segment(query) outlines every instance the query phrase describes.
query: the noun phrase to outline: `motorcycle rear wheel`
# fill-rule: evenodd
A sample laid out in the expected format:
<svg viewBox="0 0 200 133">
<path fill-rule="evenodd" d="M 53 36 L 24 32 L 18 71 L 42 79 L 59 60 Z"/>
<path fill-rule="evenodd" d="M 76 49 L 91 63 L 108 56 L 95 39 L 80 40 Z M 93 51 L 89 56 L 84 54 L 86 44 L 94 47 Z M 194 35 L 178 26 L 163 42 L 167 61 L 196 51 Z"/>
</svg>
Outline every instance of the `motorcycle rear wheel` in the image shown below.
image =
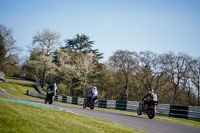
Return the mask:
<svg viewBox="0 0 200 133">
<path fill-rule="evenodd" d="M 94 109 L 94 101 L 92 101 L 90 105 L 90 109 Z"/>
<path fill-rule="evenodd" d="M 142 115 L 142 111 L 139 109 L 138 108 L 137 113 L 138 115 Z"/>
<path fill-rule="evenodd" d="M 49 104 L 52 104 L 53 102 L 53 97 L 49 98 Z"/>
<path fill-rule="evenodd" d="M 83 108 L 85 109 L 87 105 L 86 101 L 85 103 L 84 101 Z"/>
</svg>

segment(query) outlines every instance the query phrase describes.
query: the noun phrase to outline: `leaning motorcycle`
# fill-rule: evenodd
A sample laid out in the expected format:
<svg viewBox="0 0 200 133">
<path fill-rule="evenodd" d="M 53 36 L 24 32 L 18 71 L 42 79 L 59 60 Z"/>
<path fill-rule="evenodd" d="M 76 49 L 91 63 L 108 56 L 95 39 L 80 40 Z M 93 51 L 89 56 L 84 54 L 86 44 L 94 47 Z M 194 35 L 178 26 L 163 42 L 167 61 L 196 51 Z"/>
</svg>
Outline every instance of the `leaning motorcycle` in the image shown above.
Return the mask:
<svg viewBox="0 0 200 133">
<path fill-rule="evenodd" d="M 94 109 L 94 106 L 95 102 L 89 95 L 88 93 L 86 96 L 86 100 L 85 98 L 83 105 L 84 110 L 86 107 L 90 107 L 90 109 Z"/>
<path fill-rule="evenodd" d="M 139 106 L 137 112 L 138 115 L 142 115 L 142 113 L 146 113 L 147 114 L 149 119 L 153 119 L 155 117 L 156 113 L 156 104 L 157 106 L 159 102 L 157 101 L 152 100 L 147 103 L 144 103 L 144 101 L 141 101 L 139 104 Z"/>
<path fill-rule="evenodd" d="M 45 100 L 45 105 L 48 101 L 49 104 L 52 104 L 54 99 L 55 93 L 55 92 L 50 90 L 49 88 L 47 91 L 47 92 Z"/>
</svg>

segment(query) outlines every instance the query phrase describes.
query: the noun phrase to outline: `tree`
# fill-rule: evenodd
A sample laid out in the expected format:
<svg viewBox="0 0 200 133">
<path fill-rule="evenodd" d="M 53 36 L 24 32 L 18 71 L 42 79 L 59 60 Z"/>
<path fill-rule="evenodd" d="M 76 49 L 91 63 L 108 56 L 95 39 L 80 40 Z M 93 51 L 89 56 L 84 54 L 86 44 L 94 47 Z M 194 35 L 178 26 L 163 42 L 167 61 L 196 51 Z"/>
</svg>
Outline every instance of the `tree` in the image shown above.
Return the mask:
<svg viewBox="0 0 200 133">
<path fill-rule="evenodd" d="M 163 60 L 162 56 L 159 56 L 149 51 L 145 51 L 147 52 L 140 52 L 138 55 L 139 66 L 138 69 L 137 74 L 135 80 L 139 82 L 137 83 L 140 84 L 141 88 L 141 90 L 139 90 L 139 95 L 143 96 L 150 88 L 156 89 L 155 90 L 157 93 L 157 90 L 166 84 L 168 79 L 165 73 L 164 67 L 165 69 L 165 64 L 163 61 Z"/>
<path fill-rule="evenodd" d="M 199 102 L 200 98 L 200 58 L 196 58 L 198 59 L 194 59 L 190 61 L 189 66 L 191 74 L 191 80 L 194 85 L 195 89 L 196 87 L 197 93 L 197 103 L 198 107 L 200 104 L 200 100 Z"/>
<path fill-rule="evenodd" d="M 94 41 L 90 41 L 89 37 L 83 34 L 81 35 L 77 34 L 76 37 L 77 38 L 69 39 L 65 40 L 66 44 L 65 48 L 67 48 L 77 52 L 90 52 L 92 45 L 93 43 L 94 45 Z"/>
<path fill-rule="evenodd" d="M 34 47 L 36 48 L 40 51 L 44 53 L 48 56 L 52 55 L 52 53 L 55 49 L 58 44 L 60 43 L 59 40 L 60 37 L 57 33 L 53 32 L 49 31 L 51 30 L 45 29 L 41 32 L 37 32 L 33 37 L 33 41 L 32 46 L 36 46 Z"/>
<path fill-rule="evenodd" d="M 123 73 L 125 85 L 124 88 L 125 92 L 124 99 L 128 100 L 129 90 L 129 85 L 130 75 L 133 74 L 134 71 L 137 65 L 137 62 L 135 56 L 136 58 L 136 54 L 135 52 L 131 52 L 127 50 L 123 51 L 121 50 L 117 50 L 114 54 L 114 55 L 109 58 L 109 60 L 112 66 L 118 70 Z"/>
<path fill-rule="evenodd" d="M 7 26 L 1 25 L 0 26 L 0 70 L 3 70 L 4 72 L 9 72 L 10 75 L 11 73 L 13 74 L 16 69 L 10 69 L 10 71 L 12 70 L 13 72 L 10 72 L 6 69 L 13 67 L 11 66 L 15 67 L 17 66 L 19 61 L 18 62 L 18 57 L 20 50 L 21 52 L 20 48 L 17 47 L 15 43 L 16 42 L 14 38 L 13 37 L 12 29 L 5 27 Z M 7 74 L 9 74 L 7 73 L 5 73 Z"/>
<path fill-rule="evenodd" d="M 47 56 L 43 53 L 37 51 L 33 51 L 32 50 L 31 55 L 27 61 L 26 59 L 26 64 L 25 66 L 27 71 L 27 75 L 31 78 L 39 78 L 37 79 L 43 78 L 44 70 L 45 72 L 45 82 L 46 80 L 46 76 L 47 78 L 48 74 L 55 74 L 56 66 L 53 62 L 53 58 L 51 56 Z"/>
<path fill-rule="evenodd" d="M 84 97 L 84 93 L 85 94 L 87 88 L 92 86 L 89 86 L 91 85 L 88 84 L 93 82 L 93 78 L 91 78 L 89 77 L 95 74 L 96 74 L 95 71 L 96 66 L 93 62 L 93 58 L 91 56 L 83 54 L 80 54 L 80 57 L 79 55 L 77 60 L 75 60 L 75 69 L 78 74 L 77 75 L 79 74 L 79 76 L 77 77 L 80 81 L 81 88 L 83 88 L 82 93 Z"/>
<path fill-rule="evenodd" d="M 4 60 L 5 60 L 6 51 L 3 37 L 0 35 L 0 71 L 2 69 Z"/>
<path fill-rule="evenodd" d="M 71 79 L 72 86 L 70 88 L 72 96 L 74 96 L 74 90 L 76 87 L 76 90 L 81 91 L 83 95 L 85 93 L 87 88 L 91 86 L 88 84 L 92 81 L 91 80 L 90 76 L 94 74 L 95 72 L 95 67 L 96 67 L 91 56 L 83 54 L 84 53 L 78 53 L 78 55 L 77 57 L 77 53 L 69 50 L 70 49 L 65 48 L 63 49 L 55 51 L 57 52 L 57 63 L 59 74 L 63 75 L 66 79 Z"/>
<path fill-rule="evenodd" d="M 190 58 L 185 54 L 181 53 L 177 56 L 172 53 L 170 53 L 165 55 L 167 58 L 167 64 L 166 69 L 165 67 L 167 73 L 170 77 L 170 82 L 172 83 L 173 99 L 172 103 L 173 105 L 175 104 L 177 99 L 180 94 L 180 85 L 181 85 L 183 80 L 188 72 L 189 68 L 188 64 L 186 60 L 188 59 L 186 58 Z"/>
<path fill-rule="evenodd" d="M 89 37 L 83 34 L 81 35 L 77 34 L 75 38 L 71 39 L 67 39 L 65 40 L 66 46 L 62 48 L 66 48 L 79 53 L 80 52 L 86 54 L 91 53 L 94 58 L 94 59 L 98 60 L 103 58 L 102 53 L 100 53 L 98 49 L 92 49 L 92 45 L 94 44 L 94 41 L 91 41 Z"/>
<path fill-rule="evenodd" d="M 93 49 L 92 46 L 94 43 L 94 41 L 91 41 L 89 37 L 83 34 L 81 35 L 77 34 L 75 38 L 71 39 L 67 39 L 65 40 L 66 46 L 61 48 L 62 54 L 64 51 L 69 55 L 69 59 L 65 59 L 65 61 L 68 60 L 68 67 L 69 65 L 71 66 L 67 68 L 72 68 L 74 69 L 70 71 L 74 73 L 72 74 L 71 72 L 71 84 L 72 82 L 71 89 L 71 94 L 74 95 L 73 89 L 74 90 L 75 89 L 83 94 L 84 94 L 87 88 L 92 84 L 97 83 L 99 73 L 101 68 L 101 64 L 97 61 L 99 61 L 99 59 L 103 58 L 103 54 L 98 51 L 98 49 Z M 58 56 L 56 52 L 54 55 L 55 62 L 58 62 Z M 70 64 L 69 62 L 70 60 Z"/>
<path fill-rule="evenodd" d="M 34 60 L 41 63 L 41 67 L 42 77 L 42 87 L 46 86 L 45 85 L 45 81 L 47 73 L 52 70 L 53 63 L 52 60 L 53 60 L 51 56 L 52 56 L 53 52 L 58 44 L 59 44 L 59 36 L 58 34 L 47 29 L 46 29 L 41 32 L 38 32 L 33 36 L 32 51 L 37 50 L 40 54 L 39 58 L 36 59 L 38 60 Z M 38 64 L 37 62 L 36 64 Z"/>
</svg>

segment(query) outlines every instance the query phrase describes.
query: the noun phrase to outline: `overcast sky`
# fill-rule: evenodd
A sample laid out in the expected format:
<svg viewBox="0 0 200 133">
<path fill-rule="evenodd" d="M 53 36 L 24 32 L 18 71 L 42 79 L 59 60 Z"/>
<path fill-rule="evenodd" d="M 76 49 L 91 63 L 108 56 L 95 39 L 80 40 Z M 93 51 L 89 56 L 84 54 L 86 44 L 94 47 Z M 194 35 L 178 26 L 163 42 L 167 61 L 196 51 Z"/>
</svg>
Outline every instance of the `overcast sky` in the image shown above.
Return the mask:
<svg viewBox="0 0 200 133">
<path fill-rule="evenodd" d="M 24 54 L 27 54 L 27 50 L 26 46 L 32 42 L 32 38 L 35 33 L 44 29 L 48 29 L 55 32 L 59 33 L 61 37 L 59 41 L 74 38 L 76 34 L 84 34 L 90 37 L 91 40 L 95 41 L 94 48 L 98 48 L 104 55 L 104 60 L 107 60 L 117 49 L 140 52 L 141 51 L 151 51 L 158 54 L 170 52 L 178 53 L 183 52 L 195 57 L 200 56 L 200 0 L 0 0 L 0 23 L 8 27 L 13 29 L 15 39 L 17 40 L 17 45 L 24 49 Z"/>
</svg>

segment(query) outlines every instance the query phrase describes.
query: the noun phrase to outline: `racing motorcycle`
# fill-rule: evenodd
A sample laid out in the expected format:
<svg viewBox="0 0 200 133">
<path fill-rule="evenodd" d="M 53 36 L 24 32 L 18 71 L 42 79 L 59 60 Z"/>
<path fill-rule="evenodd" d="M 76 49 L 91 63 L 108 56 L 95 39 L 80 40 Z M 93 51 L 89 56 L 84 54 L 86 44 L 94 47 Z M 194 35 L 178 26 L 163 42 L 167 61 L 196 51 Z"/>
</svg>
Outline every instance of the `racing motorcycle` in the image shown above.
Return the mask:
<svg viewBox="0 0 200 133">
<path fill-rule="evenodd" d="M 156 104 L 157 106 L 159 102 L 158 101 L 150 100 L 149 101 L 148 100 L 146 104 L 144 101 L 141 101 L 139 104 L 139 106 L 137 112 L 138 115 L 142 115 L 142 113 L 146 113 L 147 114 L 149 119 L 153 119 L 155 117 L 156 113 Z"/>
<path fill-rule="evenodd" d="M 47 89 L 47 91 L 45 101 L 44 103 L 46 104 L 48 102 L 50 104 L 52 104 L 55 96 L 56 94 L 56 92 L 54 91 L 49 90 L 51 89 Z"/>
<path fill-rule="evenodd" d="M 90 109 L 94 109 L 94 105 L 98 103 L 94 101 L 91 96 L 90 97 L 88 93 L 86 96 L 86 100 L 85 98 L 83 105 L 84 110 L 86 107 L 90 107 Z"/>
</svg>

